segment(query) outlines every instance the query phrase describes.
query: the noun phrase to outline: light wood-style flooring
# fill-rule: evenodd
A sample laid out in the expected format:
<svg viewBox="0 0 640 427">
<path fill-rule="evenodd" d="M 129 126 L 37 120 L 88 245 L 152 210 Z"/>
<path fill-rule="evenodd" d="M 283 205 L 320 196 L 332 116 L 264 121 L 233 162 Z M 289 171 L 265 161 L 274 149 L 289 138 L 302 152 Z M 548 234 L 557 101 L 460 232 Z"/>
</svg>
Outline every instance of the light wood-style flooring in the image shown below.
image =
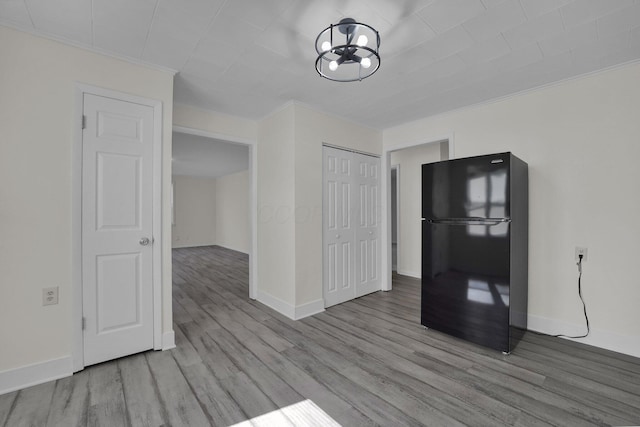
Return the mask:
<svg viewBox="0 0 640 427">
<path fill-rule="evenodd" d="M 528 333 L 511 356 L 480 347 L 419 326 L 420 287 L 417 280 L 395 275 L 393 292 L 379 292 L 328 309 L 323 313 L 295 322 L 248 298 L 248 256 L 218 247 L 174 249 L 174 320 L 177 348 L 163 353 L 152 351 L 89 367 L 73 376 L 0 396 L 0 426 L 163 426 L 229 426 L 309 399 L 342 426 L 466 425 L 571 426 L 640 424 L 640 359 L 563 340 Z M 282 415 L 274 425 L 301 425 L 305 419 Z M 254 425 L 265 425 L 264 419 L 257 418 Z"/>
</svg>

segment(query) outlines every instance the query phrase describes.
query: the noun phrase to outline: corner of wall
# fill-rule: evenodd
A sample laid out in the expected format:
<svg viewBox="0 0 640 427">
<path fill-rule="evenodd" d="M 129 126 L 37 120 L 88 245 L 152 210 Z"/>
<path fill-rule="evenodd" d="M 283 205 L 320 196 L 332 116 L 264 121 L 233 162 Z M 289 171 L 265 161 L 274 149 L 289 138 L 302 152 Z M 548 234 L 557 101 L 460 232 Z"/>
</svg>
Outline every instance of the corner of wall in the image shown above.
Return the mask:
<svg viewBox="0 0 640 427">
<path fill-rule="evenodd" d="M 299 320 L 325 311 L 324 304 L 324 300 L 322 299 L 315 300 L 301 305 L 292 305 L 285 301 L 259 289 L 257 301 L 267 306 L 285 316 L 293 320 Z"/>
</svg>

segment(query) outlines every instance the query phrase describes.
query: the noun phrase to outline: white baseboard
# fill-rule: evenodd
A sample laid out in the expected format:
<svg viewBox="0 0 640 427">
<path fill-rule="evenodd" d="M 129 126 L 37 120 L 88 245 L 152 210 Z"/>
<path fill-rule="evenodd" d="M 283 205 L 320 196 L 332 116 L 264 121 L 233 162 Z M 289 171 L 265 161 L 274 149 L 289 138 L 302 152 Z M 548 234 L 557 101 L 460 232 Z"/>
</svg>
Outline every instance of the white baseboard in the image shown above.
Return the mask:
<svg viewBox="0 0 640 427">
<path fill-rule="evenodd" d="M 324 299 L 319 299 L 305 304 L 299 305 L 295 307 L 295 320 L 297 320 L 320 313 L 325 311 L 324 304 Z"/>
<path fill-rule="evenodd" d="M 54 359 L 0 372 L 0 395 L 21 389 L 73 375 L 73 365 L 71 356 L 67 356 L 58 359 Z"/>
<path fill-rule="evenodd" d="M 588 337 L 580 339 L 568 339 L 573 341 L 629 355 L 635 357 L 640 357 L 640 336 L 625 335 L 592 327 L 590 335 Z M 528 316 L 528 329 L 534 331 L 552 335 L 560 334 L 564 334 L 572 336 L 581 335 L 586 332 L 586 325 L 579 325 L 530 314 Z"/>
<path fill-rule="evenodd" d="M 169 350 L 176 347 L 175 342 L 175 334 L 173 330 L 169 331 L 162 334 L 162 345 L 161 349 L 164 351 L 165 350 Z"/>
<path fill-rule="evenodd" d="M 318 313 L 324 311 L 324 301 L 320 299 L 312 302 L 297 306 L 292 305 L 279 298 L 262 291 L 258 291 L 257 300 L 287 317 L 293 320 L 298 320 Z"/>
<path fill-rule="evenodd" d="M 216 244 L 216 246 L 218 246 L 227 249 L 244 254 L 249 255 L 249 252 L 244 250 L 240 250 L 240 249 L 224 245 L 220 244 Z"/>
<path fill-rule="evenodd" d="M 202 247 L 211 246 L 215 246 L 218 244 L 214 243 L 175 243 L 177 244 L 172 244 L 172 249 L 191 248 Z"/>
<path fill-rule="evenodd" d="M 259 290 L 257 297 L 257 301 L 262 303 L 273 309 L 283 315 L 291 319 L 295 320 L 295 307 L 279 298 L 272 295 L 263 291 Z"/>
<path fill-rule="evenodd" d="M 419 279 L 421 279 L 421 272 L 419 272 L 404 270 L 398 269 L 397 272 L 397 274 L 411 277 Z"/>
</svg>

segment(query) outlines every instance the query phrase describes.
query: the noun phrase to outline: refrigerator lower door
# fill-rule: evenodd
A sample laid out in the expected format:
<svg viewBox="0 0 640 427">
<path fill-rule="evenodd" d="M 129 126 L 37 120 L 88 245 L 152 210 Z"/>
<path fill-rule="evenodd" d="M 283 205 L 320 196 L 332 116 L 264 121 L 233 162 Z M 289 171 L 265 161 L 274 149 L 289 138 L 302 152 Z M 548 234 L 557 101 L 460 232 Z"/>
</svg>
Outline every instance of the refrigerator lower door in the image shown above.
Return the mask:
<svg viewBox="0 0 640 427">
<path fill-rule="evenodd" d="M 509 352 L 509 315 L 510 279 L 509 270 L 510 258 L 509 249 L 510 223 L 480 224 L 472 222 L 468 224 L 452 224 L 423 221 L 422 309 L 421 323 L 426 326 L 469 341 L 505 352 Z"/>
</svg>

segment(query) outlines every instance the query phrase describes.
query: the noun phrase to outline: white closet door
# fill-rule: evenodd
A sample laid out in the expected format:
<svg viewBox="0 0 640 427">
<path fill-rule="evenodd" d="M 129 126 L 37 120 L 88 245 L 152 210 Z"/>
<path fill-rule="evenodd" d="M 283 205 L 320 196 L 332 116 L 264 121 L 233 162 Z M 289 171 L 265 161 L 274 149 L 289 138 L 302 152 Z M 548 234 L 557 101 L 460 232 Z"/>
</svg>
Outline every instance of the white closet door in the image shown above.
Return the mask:
<svg viewBox="0 0 640 427">
<path fill-rule="evenodd" d="M 357 171 L 356 176 L 357 187 L 355 192 L 358 214 L 356 229 L 356 298 L 381 289 L 380 276 L 380 213 L 381 209 L 380 202 L 380 158 L 354 153 Z"/>
<path fill-rule="evenodd" d="M 374 157 L 329 147 L 324 147 L 323 222 L 324 291 L 325 307 L 341 303 L 380 289 L 380 249 L 379 245 L 380 221 L 380 192 L 379 177 L 380 160 Z"/>
<path fill-rule="evenodd" d="M 352 211 L 353 167 L 352 153 L 324 146 L 324 196 L 323 201 L 324 241 L 324 295 L 326 307 L 344 302 L 355 298 L 355 253 L 354 248 L 355 236 Z"/>
</svg>

